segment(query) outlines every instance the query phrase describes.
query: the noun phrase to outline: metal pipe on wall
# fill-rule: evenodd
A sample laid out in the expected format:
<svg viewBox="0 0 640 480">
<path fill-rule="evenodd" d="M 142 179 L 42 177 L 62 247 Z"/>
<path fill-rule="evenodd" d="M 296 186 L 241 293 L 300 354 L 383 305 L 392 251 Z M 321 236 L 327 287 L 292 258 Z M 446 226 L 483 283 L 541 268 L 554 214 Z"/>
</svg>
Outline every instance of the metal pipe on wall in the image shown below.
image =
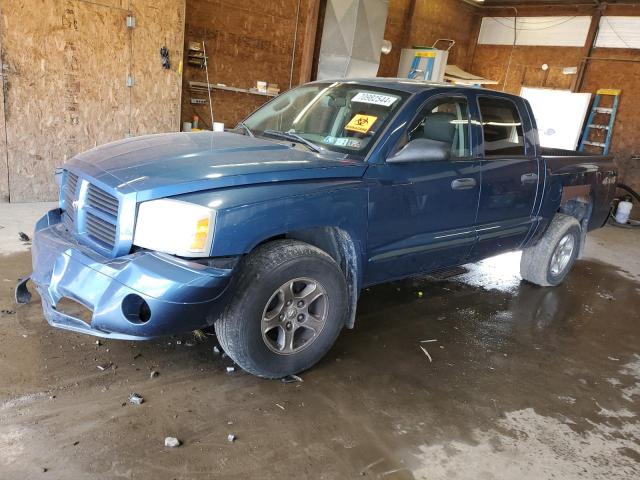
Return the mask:
<svg viewBox="0 0 640 480">
<path fill-rule="evenodd" d="M 289 88 L 290 89 L 292 88 L 295 60 L 297 45 L 297 41 L 299 22 L 300 8 L 301 4 L 301 0 L 298 0 L 295 24 L 293 43 L 291 63 L 290 71 Z"/>
</svg>

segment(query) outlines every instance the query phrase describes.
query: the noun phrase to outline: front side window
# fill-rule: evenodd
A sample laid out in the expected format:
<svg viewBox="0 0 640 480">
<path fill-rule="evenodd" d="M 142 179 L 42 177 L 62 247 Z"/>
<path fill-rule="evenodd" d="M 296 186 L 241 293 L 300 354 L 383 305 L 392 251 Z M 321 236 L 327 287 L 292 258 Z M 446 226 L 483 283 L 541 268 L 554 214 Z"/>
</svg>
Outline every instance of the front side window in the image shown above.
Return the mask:
<svg viewBox="0 0 640 480">
<path fill-rule="evenodd" d="M 481 97 L 478 99 L 482 121 L 485 156 L 495 156 L 514 155 L 518 156 L 525 155 L 525 147 L 522 122 L 515 104 L 510 100 L 493 97 Z"/>
<path fill-rule="evenodd" d="M 442 143 L 450 152 L 450 158 L 457 158 L 470 156 L 468 105 L 466 98 L 458 97 L 442 97 L 429 102 L 422 110 L 408 132 L 408 141 L 420 138 Z"/>
<path fill-rule="evenodd" d="M 358 157 L 364 157 L 373 145 L 394 114 L 401 106 L 409 95 L 399 91 L 350 83 L 336 82 L 304 85 L 286 92 L 255 112 L 243 122 L 256 136 L 275 138 L 277 133 L 294 134 L 320 147 Z"/>
</svg>

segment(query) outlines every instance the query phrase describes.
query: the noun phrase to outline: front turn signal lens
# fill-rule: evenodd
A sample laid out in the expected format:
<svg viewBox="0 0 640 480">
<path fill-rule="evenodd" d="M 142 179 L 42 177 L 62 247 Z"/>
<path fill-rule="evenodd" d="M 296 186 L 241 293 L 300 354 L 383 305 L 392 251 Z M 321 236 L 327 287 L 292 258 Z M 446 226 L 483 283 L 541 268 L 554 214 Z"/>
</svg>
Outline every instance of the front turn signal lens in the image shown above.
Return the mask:
<svg viewBox="0 0 640 480">
<path fill-rule="evenodd" d="M 197 222 L 196 230 L 191 245 L 190 250 L 194 252 L 202 252 L 205 248 L 207 241 L 208 236 L 210 219 L 208 218 L 203 218 Z"/>
</svg>

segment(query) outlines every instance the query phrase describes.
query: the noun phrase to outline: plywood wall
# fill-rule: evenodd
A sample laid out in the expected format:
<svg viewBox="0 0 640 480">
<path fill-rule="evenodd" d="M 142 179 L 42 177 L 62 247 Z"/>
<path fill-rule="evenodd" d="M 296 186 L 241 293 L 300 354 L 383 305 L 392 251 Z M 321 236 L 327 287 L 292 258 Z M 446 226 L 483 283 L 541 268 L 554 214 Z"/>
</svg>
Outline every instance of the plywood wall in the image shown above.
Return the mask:
<svg viewBox="0 0 640 480">
<path fill-rule="evenodd" d="M 209 59 L 209 79 L 211 83 L 218 83 L 241 88 L 255 87 L 257 80 L 278 84 L 282 92 L 289 88 L 292 71 L 292 57 L 294 61 L 292 86 L 299 84 L 299 72 L 306 30 L 313 27 L 308 21 L 308 14 L 314 3 L 312 0 L 274 0 L 270 1 L 250 0 L 242 2 L 230 0 L 187 0 L 185 39 L 185 52 L 190 41 L 200 42 L 204 41 Z M 263 96 L 215 90 L 213 94 L 213 109 L 215 120 L 231 127 L 269 99 Z M 205 70 L 185 63 L 184 67 L 182 115 L 183 121 L 190 121 L 194 115 L 199 115 L 201 128 L 210 128 L 209 105 L 191 105 L 190 97 L 203 98 L 207 95 L 193 95 L 189 88 L 189 81 L 206 82 Z"/>
<path fill-rule="evenodd" d="M 298 0 L 276 0 L 265 2 L 254 0 L 241 3 L 230 0 L 187 0 L 185 50 L 189 41 L 205 41 L 209 55 L 210 81 L 245 88 L 255 86 L 256 79 L 278 84 L 283 91 L 289 87 Z M 382 56 L 378 76 L 396 76 L 401 47 L 416 44 L 432 44 L 437 38 L 453 38 L 458 43 L 451 53 L 451 61 L 464 67 L 468 65 L 474 45 L 474 31 L 480 20 L 475 14 L 476 10 L 460 0 L 443 0 L 417 1 L 411 15 L 410 0 L 390 0 L 385 38 L 393 43 L 392 54 Z M 213 101 L 214 117 L 228 125 L 234 124 L 265 102 L 267 98 L 246 94 L 215 91 Z M 199 115 L 201 127 L 209 128 L 209 106 L 192 106 L 190 102 L 189 80 L 206 81 L 204 70 L 184 65 L 182 121 L 190 121 L 194 115 Z M 299 83 L 298 71 L 305 34 L 311 26 L 306 19 L 314 1 L 301 0 L 294 66 L 293 86 Z M 322 18 L 320 18 L 316 42 L 316 58 L 322 30 Z M 320 17 L 324 14 L 324 8 L 320 7 Z"/>
<path fill-rule="evenodd" d="M 8 169 L 8 162 L 6 140 L 6 133 L 4 115 L 4 90 L 5 80 L 4 71 L 2 67 L 3 63 L 2 37 L 1 33 L 3 27 L 0 21 L 0 202 L 9 202 Z M 0 17 L 1 15 L 2 8 L 0 5 Z"/>
<path fill-rule="evenodd" d="M 450 50 L 449 63 L 459 65 L 462 69 L 467 68 L 470 62 L 474 47 L 480 22 L 479 10 L 459 0 L 432 0 L 428 1 L 412 0 L 389 0 L 389 13 L 385 34 L 385 38 L 392 42 L 393 48 L 390 54 L 382 56 L 378 76 L 385 77 L 396 77 L 401 49 L 410 47 L 414 45 L 425 45 L 430 46 L 439 38 L 453 39 L 457 44 Z"/>
<path fill-rule="evenodd" d="M 5 112 L 8 158 L 10 200 L 15 202 L 53 200 L 58 196 L 52 176 L 54 169 L 77 152 L 130 135 L 177 130 L 179 123 L 180 76 L 176 69 L 182 54 L 184 0 L 103 0 L 92 2 L 77 0 L 27 0 L 20 2 L 4 2 L 2 39 L 7 87 L 5 91 Z M 171 70 L 161 69 L 159 50 L 162 45 L 168 45 L 175 63 Z M 127 29 L 125 19 L 131 13 L 136 17 L 136 29 Z M 135 83 L 129 88 L 126 83 L 128 75 L 132 75 Z"/>
<path fill-rule="evenodd" d="M 183 48 L 185 21 L 185 0 L 131 0 L 131 8 L 136 18 L 136 27 L 132 34 L 132 70 L 135 80 L 135 86 L 131 90 L 131 134 L 136 135 L 174 131 L 180 131 L 180 106 L 182 90 L 182 75 L 178 68 L 183 57 Z M 167 46 L 172 67 L 168 70 L 162 70 L 160 52 L 161 46 Z"/>
</svg>

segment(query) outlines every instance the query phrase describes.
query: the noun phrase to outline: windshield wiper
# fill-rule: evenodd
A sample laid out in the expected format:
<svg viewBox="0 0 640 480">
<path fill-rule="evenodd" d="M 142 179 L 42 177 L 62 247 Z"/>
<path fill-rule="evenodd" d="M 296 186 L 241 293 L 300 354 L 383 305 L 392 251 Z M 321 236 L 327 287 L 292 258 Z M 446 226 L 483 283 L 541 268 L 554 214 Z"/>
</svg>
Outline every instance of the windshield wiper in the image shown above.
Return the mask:
<svg viewBox="0 0 640 480">
<path fill-rule="evenodd" d="M 317 153 L 321 152 L 322 148 L 312 142 L 297 134 L 292 132 L 287 132 L 267 129 L 262 133 L 269 135 L 304 144 L 306 146 L 311 150 Z"/>
<path fill-rule="evenodd" d="M 255 137 L 254 133 L 251 130 L 244 122 L 240 122 L 238 125 L 244 129 L 248 136 L 253 137 Z"/>
</svg>

